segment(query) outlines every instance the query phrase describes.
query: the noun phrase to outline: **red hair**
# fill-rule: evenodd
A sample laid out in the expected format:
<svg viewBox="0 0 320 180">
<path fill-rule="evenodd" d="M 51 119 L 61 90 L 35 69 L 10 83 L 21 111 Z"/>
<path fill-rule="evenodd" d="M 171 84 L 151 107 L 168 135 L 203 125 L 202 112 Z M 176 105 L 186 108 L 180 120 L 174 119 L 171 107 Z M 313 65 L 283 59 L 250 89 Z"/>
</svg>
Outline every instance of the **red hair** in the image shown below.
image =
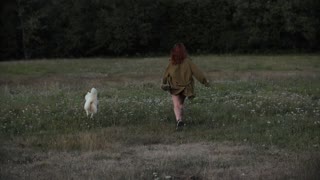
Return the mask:
<svg viewBox="0 0 320 180">
<path fill-rule="evenodd" d="M 179 43 L 175 44 L 171 51 L 171 62 L 173 65 L 180 64 L 187 58 L 187 52 L 185 47 L 183 43 Z"/>
</svg>

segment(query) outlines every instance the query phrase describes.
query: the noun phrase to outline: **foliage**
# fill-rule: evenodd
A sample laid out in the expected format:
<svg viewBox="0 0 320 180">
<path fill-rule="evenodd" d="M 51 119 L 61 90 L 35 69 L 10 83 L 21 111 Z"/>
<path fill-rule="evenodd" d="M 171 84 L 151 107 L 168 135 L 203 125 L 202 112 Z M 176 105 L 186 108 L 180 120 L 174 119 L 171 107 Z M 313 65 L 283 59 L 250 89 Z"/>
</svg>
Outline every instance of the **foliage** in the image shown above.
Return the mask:
<svg viewBox="0 0 320 180">
<path fill-rule="evenodd" d="M 51 0 L 47 1 L 37 0 L 16 0 L 15 3 L 11 1 L 3 1 L 0 21 L 2 27 L 0 33 L 1 38 L 0 49 L 0 59 L 47 57 L 71 57 L 148 54 L 153 53 L 166 53 L 177 42 L 184 42 L 191 52 L 223 53 L 240 52 L 263 52 L 298 51 L 312 52 L 319 51 L 319 38 L 320 26 L 319 13 L 320 3 L 316 0 L 303 0 L 287 1 L 277 0 L 261 1 L 257 0 L 249 1 L 235 0 L 176 0 L 172 1 L 166 0 L 153 1 L 147 0 L 85 0 L 73 1 Z"/>
</svg>

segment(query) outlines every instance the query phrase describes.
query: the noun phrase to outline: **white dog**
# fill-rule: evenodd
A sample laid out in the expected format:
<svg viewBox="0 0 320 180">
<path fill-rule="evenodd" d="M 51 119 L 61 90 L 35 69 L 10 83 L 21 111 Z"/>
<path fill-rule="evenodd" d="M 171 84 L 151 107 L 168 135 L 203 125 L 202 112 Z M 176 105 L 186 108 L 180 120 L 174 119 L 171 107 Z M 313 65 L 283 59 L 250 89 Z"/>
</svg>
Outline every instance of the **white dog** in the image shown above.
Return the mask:
<svg viewBox="0 0 320 180">
<path fill-rule="evenodd" d="M 84 111 L 85 109 L 87 116 L 90 114 L 91 114 L 91 118 L 93 118 L 93 116 L 96 112 L 97 114 L 98 106 L 98 99 L 97 95 L 98 93 L 96 89 L 92 87 L 91 92 L 87 92 L 86 96 L 85 97 Z"/>
</svg>

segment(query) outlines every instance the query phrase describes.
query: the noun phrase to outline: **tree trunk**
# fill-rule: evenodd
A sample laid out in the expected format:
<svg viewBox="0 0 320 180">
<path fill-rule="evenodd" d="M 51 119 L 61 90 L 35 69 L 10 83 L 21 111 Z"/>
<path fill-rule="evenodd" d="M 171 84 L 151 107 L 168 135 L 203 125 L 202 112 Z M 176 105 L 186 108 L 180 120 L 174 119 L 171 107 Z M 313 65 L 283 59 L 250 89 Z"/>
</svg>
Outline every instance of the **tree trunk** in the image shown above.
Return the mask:
<svg viewBox="0 0 320 180">
<path fill-rule="evenodd" d="M 24 59 L 28 59 L 29 58 L 28 55 L 26 45 L 25 29 L 24 25 L 23 16 L 23 8 L 21 4 L 21 0 L 17 0 L 16 3 L 17 1 L 17 9 L 19 21 L 20 27 L 19 26 L 20 32 L 20 41 L 22 45 L 22 51 L 23 57 Z"/>
</svg>

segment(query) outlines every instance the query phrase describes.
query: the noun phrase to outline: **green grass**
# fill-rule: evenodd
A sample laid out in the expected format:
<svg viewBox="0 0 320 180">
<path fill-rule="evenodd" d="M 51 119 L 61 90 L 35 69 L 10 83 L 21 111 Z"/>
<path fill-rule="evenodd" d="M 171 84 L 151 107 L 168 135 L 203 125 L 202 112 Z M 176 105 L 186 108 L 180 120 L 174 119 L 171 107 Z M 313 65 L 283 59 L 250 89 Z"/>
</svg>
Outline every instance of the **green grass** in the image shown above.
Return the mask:
<svg viewBox="0 0 320 180">
<path fill-rule="evenodd" d="M 1 136 L 30 136 L 42 134 L 62 134 L 74 133 L 108 127 L 125 127 L 132 126 L 144 129 L 141 136 L 144 136 L 154 131 L 168 137 L 174 132 L 174 118 L 170 96 L 159 88 L 160 78 L 167 62 L 166 58 L 134 58 L 130 59 L 45 60 L 25 62 L 8 62 L 0 64 L 1 82 L 0 91 L 1 115 L 0 120 L 1 124 L 0 131 Z M 230 141 L 241 142 L 294 149 L 319 149 L 320 135 L 320 78 L 319 56 L 308 55 L 300 56 L 199 56 L 193 58 L 196 64 L 205 71 L 212 84 L 211 88 L 206 88 L 197 83 L 196 90 L 198 96 L 194 99 L 186 102 L 186 121 L 189 127 L 182 133 L 191 141 Z M 86 117 L 83 108 L 84 94 L 93 86 L 97 87 L 99 94 L 99 112 L 93 120 Z M 171 130 L 161 131 L 158 127 Z"/>
<path fill-rule="evenodd" d="M 167 175 L 179 179 L 198 178 L 237 179 L 241 178 L 258 179 L 269 177 L 273 179 L 311 179 L 319 176 L 320 124 L 320 56 L 316 55 L 246 56 L 196 56 L 191 59 L 204 71 L 211 83 L 211 87 L 207 88 L 196 82 L 197 97 L 186 101 L 185 118 L 187 125 L 182 132 L 175 131 L 175 122 L 170 95 L 160 89 L 160 79 L 168 61 L 167 57 L 150 58 L 77 59 L 59 60 L 42 60 L 7 62 L 0 62 L 0 165 L 0 176 L 9 179 L 26 176 L 32 179 L 49 175 L 58 179 L 78 178 L 97 179 L 154 179 L 154 172 L 162 179 Z M 98 88 L 99 106 L 98 114 L 93 119 L 87 118 L 83 109 L 85 93 L 93 87 Z"/>
</svg>

